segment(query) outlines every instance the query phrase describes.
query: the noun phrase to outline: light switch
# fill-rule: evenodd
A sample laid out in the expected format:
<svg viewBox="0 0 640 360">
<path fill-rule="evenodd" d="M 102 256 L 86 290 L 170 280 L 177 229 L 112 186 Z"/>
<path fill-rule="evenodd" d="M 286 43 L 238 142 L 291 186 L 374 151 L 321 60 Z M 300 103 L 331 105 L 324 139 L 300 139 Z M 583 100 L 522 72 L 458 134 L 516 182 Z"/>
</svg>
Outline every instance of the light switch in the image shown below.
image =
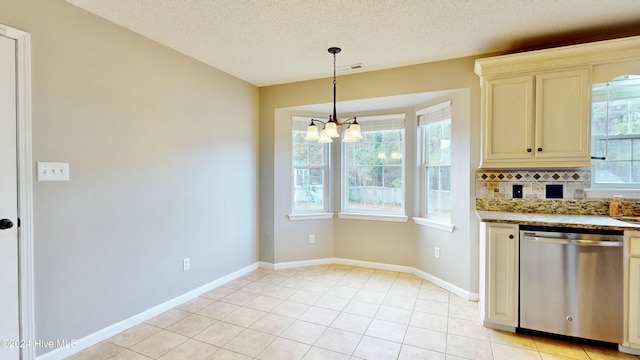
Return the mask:
<svg viewBox="0 0 640 360">
<path fill-rule="evenodd" d="M 37 162 L 37 181 L 69 181 L 70 177 L 69 170 L 69 163 L 53 162 Z"/>
</svg>

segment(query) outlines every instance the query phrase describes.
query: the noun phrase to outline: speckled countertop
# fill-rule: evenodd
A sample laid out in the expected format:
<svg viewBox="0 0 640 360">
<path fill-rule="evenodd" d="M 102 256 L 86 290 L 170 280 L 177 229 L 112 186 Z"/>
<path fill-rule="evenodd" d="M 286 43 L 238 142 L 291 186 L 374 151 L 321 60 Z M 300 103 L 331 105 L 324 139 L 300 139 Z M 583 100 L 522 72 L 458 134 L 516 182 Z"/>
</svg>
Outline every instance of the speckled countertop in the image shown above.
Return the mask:
<svg viewBox="0 0 640 360">
<path fill-rule="evenodd" d="M 476 210 L 479 219 L 484 222 L 505 223 L 525 225 L 546 226 L 555 226 L 615 230 L 633 230 L 640 231 L 640 224 L 617 220 L 605 215 L 577 215 L 555 214 L 525 213 Z"/>
</svg>

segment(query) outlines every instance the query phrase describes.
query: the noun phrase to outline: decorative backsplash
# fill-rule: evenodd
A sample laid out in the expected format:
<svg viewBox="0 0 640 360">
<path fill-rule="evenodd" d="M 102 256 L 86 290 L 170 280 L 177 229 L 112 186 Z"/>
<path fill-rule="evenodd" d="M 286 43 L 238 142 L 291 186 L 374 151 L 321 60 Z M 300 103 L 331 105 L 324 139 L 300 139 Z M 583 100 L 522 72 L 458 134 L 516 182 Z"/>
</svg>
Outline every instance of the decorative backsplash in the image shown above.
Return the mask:
<svg viewBox="0 0 640 360">
<path fill-rule="evenodd" d="M 546 199 L 546 185 L 563 185 L 563 191 L 562 199 L 569 200 L 581 200 L 585 199 L 584 190 L 589 188 L 591 184 L 591 174 L 590 170 L 478 170 L 476 173 L 476 198 L 485 198 L 508 199 L 513 198 L 513 185 L 522 185 L 522 198 L 527 199 Z"/>
<path fill-rule="evenodd" d="M 591 185 L 591 172 L 587 170 L 477 170 L 476 175 L 476 210 L 530 213 L 547 213 L 585 215 L 608 215 L 610 199 L 586 199 L 585 192 Z M 640 212 L 640 202 L 636 199 L 622 199 L 622 216 L 638 216 Z M 562 198 L 549 199 L 546 195 L 546 185 L 563 185 Z M 513 185 L 522 185 L 522 199 L 513 197 Z"/>
</svg>

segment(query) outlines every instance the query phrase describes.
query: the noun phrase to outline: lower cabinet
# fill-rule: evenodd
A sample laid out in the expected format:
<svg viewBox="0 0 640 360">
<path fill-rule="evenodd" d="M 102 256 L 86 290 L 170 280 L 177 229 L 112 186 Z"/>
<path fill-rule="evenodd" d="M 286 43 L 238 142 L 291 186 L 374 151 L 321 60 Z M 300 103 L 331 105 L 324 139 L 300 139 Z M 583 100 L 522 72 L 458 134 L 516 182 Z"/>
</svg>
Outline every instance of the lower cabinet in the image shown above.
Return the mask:
<svg viewBox="0 0 640 360">
<path fill-rule="evenodd" d="M 627 328 L 627 338 L 629 346 L 640 349 L 640 237 L 630 237 L 628 244 L 629 253 L 628 264 L 628 305 Z"/>
<path fill-rule="evenodd" d="M 514 331 L 518 324 L 518 314 L 519 242 L 518 225 L 493 223 L 484 223 L 484 229 L 481 233 L 480 255 L 481 275 L 481 301 L 480 305 L 484 326 Z"/>
</svg>

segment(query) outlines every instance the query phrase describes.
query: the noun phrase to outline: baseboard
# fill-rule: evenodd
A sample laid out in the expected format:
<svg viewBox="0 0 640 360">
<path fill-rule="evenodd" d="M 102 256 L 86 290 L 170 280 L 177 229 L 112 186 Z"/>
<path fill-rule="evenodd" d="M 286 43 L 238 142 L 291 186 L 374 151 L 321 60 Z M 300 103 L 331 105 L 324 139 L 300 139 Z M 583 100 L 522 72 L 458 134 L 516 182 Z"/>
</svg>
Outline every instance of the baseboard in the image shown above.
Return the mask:
<svg viewBox="0 0 640 360">
<path fill-rule="evenodd" d="M 77 340 L 73 347 L 59 348 L 47 353 L 37 356 L 36 360 L 61 360 L 92 346 L 130 328 L 139 324 L 205 293 L 224 284 L 247 274 L 259 268 L 261 263 L 257 262 L 253 264 L 217 279 L 209 283 L 149 309 Z"/>
<path fill-rule="evenodd" d="M 634 348 L 627 346 L 626 346 L 619 344 L 618 346 L 618 350 L 621 352 L 634 355 L 640 355 L 640 348 Z"/>
<path fill-rule="evenodd" d="M 267 269 L 276 270 L 287 269 L 292 268 L 312 266 L 322 265 L 326 265 L 334 263 L 334 258 L 324 258 L 322 259 L 317 259 L 297 261 L 290 262 L 274 263 L 260 262 L 260 266 Z"/>
<path fill-rule="evenodd" d="M 466 300 L 473 301 L 479 301 L 479 293 L 472 293 L 457 286 L 443 280 L 425 272 L 418 269 L 413 268 L 413 273 L 421 278 L 430 282 Z"/>
<path fill-rule="evenodd" d="M 389 264 L 342 258 L 326 258 L 320 259 L 280 263 L 269 263 L 261 262 L 261 267 L 269 269 L 275 270 L 318 265 L 337 264 L 370 268 L 407 273 L 411 273 L 440 287 L 464 299 L 471 301 L 478 301 L 479 297 L 479 293 L 472 293 L 441 279 L 416 268 L 408 266 Z"/>
</svg>

